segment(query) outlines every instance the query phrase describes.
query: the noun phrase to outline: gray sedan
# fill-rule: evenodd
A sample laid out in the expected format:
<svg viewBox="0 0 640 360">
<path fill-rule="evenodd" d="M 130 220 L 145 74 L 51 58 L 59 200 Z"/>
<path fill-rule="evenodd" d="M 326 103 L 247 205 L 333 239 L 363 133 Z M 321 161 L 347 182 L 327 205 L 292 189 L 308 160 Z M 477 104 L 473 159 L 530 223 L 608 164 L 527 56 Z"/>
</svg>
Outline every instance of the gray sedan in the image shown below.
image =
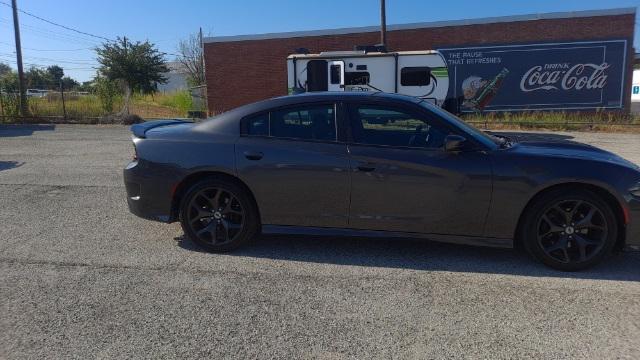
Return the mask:
<svg viewBox="0 0 640 360">
<path fill-rule="evenodd" d="M 268 233 L 420 238 L 463 244 L 522 248 L 550 267 L 569 271 L 583 269 L 598 263 L 613 250 L 640 246 L 640 167 L 613 154 L 587 145 L 568 142 L 516 142 L 475 129 L 453 115 L 416 98 L 390 94 L 314 93 L 272 99 L 246 105 L 198 124 L 177 120 L 154 121 L 132 126 L 135 157 L 124 171 L 129 208 L 137 216 L 164 222 L 180 221 L 187 237 L 210 251 L 229 251 L 247 243 L 259 233 Z"/>
</svg>

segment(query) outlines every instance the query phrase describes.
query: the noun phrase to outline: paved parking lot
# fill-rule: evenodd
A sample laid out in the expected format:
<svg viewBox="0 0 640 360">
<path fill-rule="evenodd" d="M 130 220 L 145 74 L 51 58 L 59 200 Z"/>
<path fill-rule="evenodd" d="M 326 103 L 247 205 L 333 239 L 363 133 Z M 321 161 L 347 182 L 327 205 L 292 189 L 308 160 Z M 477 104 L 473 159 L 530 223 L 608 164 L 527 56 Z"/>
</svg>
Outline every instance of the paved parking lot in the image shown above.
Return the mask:
<svg viewBox="0 0 640 360">
<path fill-rule="evenodd" d="M 551 271 L 515 251 L 478 248 L 415 241 L 268 237 L 233 254 L 217 255 L 198 251 L 189 240 L 184 240 L 178 224 L 165 225 L 136 218 L 127 211 L 121 171 L 133 152 L 126 127 L 102 126 L 0 126 L 0 358 L 120 358 L 124 357 L 253 358 L 505 358 L 524 357 L 547 358 L 585 357 L 594 358 L 640 358 L 640 253 L 628 253 L 616 256 L 594 270 L 572 274 Z M 640 135 L 577 133 L 548 133 L 526 136 L 583 141 L 614 151 L 640 164 Z"/>
</svg>

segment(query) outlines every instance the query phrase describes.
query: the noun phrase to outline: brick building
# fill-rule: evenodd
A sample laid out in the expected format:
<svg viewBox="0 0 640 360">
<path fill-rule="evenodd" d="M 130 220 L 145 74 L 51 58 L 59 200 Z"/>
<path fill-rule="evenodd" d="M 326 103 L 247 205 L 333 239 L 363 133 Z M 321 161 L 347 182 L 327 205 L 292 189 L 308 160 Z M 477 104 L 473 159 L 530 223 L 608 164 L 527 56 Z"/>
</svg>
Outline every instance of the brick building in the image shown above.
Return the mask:
<svg viewBox="0 0 640 360">
<path fill-rule="evenodd" d="M 494 46 L 506 47 L 518 44 L 565 44 L 591 42 L 593 48 L 603 48 L 613 40 L 619 42 L 621 50 L 609 55 L 602 50 L 607 65 L 620 70 L 603 81 L 611 84 L 615 81 L 620 83 L 612 93 L 611 108 L 628 109 L 634 58 L 633 40 L 636 8 L 623 8 L 604 10 L 555 13 L 393 25 L 387 27 L 387 45 L 390 50 L 399 51 L 457 48 L 480 48 Z M 313 53 L 325 51 L 352 50 L 355 45 L 376 44 L 379 40 L 379 27 L 367 27 L 234 36 L 204 38 L 205 63 L 209 110 L 213 113 L 224 111 L 251 102 L 271 97 L 285 95 L 287 91 L 286 57 L 299 48 L 305 48 Z M 563 51 L 559 56 L 572 56 L 565 46 L 556 46 L 555 53 L 541 58 L 541 63 Z M 574 91 L 565 104 L 580 103 L 579 93 Z M 545 64 L 540 67 L 562 66 L 561 62 L 555 61 L 559 64 Z M 522 52 L 523 60 L 533 52 Z M 527 94 L 541 94 L 543 91 L 533 91 Z M 590 108 L 607 107 L 603 103 Z M 520 109 L 526 109 L 520 102 Z M 454 72 L 450 68 L 449 77 Z M 604 97 L 600 91 L 600 101 Z M 579 59 L 583 55 L 576 53 Z M 558 90 L 552 94 L 561 94 Z M 578 68 L 574 73 L 584 69 Z M 567 83 L 572 84 L 570 78 Z"/>
</svg>

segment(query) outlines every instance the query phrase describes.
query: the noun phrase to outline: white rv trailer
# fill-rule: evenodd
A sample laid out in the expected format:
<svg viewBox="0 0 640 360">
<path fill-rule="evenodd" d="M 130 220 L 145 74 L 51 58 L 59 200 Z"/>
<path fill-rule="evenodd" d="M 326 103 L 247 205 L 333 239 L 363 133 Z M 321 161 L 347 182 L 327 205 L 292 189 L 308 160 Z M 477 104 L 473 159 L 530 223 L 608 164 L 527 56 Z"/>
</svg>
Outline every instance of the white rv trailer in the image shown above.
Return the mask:
<svg viewBox="0 0 640 360">
<path fill-rule="evenodd" d="M 293 54 L 287 57 L 288 83 L 288 89 L 290 94 L 294 93 L 316 91 L 378 91 L 403 94 L 417 97 L 430 101 L 438 106 L 442 106 L 448 93 L 449 81 L 448 73 L 445 59 L 439 52 L 432 50 L 420 51 L 384 52 L 349 51 L 324 52 L 317 54 Z"/>
</svg>

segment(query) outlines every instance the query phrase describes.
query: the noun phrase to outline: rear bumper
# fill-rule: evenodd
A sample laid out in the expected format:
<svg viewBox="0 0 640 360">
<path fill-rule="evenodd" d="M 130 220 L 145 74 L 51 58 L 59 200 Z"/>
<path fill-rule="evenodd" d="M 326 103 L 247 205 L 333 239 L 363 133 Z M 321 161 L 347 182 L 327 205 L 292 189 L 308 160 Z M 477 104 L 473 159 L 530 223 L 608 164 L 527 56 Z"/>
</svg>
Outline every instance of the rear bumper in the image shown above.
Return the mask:
<svg viewBox="0 0 640 360">
<path fill-rule="evenodd" d="M 143 170 L 143 166 L 137 161 L 131 161 L 123 171 L 124 182 L 127 194 L 127 201 L 130 212 L 139 217 L 150 220 L 168 223 L 175 221 L 172 217 L 172 185 L 167 179 L 160 176 L 153 176 L 153 172 L 148 169 Z"/>
</svg>

